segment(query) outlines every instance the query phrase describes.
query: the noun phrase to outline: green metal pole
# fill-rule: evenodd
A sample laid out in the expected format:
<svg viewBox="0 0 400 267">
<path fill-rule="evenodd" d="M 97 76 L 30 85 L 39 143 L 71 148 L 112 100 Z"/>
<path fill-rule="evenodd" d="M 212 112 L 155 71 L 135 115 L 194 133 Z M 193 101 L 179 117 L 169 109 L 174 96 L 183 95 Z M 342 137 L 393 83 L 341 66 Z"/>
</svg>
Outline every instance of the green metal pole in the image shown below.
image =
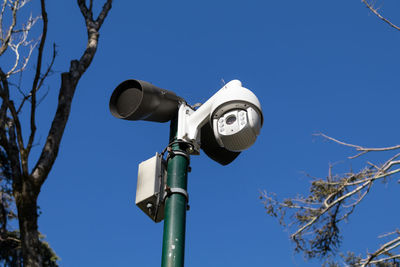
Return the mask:
<svg viewBox="0 0 400 267">
<path fill-rule="evenodd" d="M 162 261 L 161 267 L 184 267 L 185 237 L 187 198 L 182 194 L 178 193 L 174 193 L 166 198 L 164 213 L 164 229 L 163 238 Z M 170 188 L 179 188 L 187 191 L 187 174 L 189 162 L 189 159 L 183 155 L 179 154 L 173 154 L 173 151 L 183 151 L 186 149 L 185 144 L 180 144 L 176 143 L 172 145 L 172 152 L 167 163 L 167 186 Z M 170 137 L 170 142 L 176 141 L 177 119 L 171 120 Z"/>
</svg>

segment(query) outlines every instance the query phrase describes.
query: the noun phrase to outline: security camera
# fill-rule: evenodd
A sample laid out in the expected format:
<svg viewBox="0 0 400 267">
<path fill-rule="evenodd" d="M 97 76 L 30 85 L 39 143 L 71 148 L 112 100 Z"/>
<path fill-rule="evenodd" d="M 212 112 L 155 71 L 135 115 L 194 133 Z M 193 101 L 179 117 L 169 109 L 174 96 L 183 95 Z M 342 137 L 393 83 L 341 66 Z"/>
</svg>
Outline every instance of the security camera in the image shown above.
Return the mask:
<svg viewBox="0 0 400 267">
<path fill-rule="evenodd" d="M 111 96 L 109 105 L 111 114 L 117 118 L 128 120 L 141 120 L 159 122 L 166 122 L 171 120 L 175 116 L 178 109 L 179 103 L 185 101 L 173 92 L 157 87 L 152 84 L 145 81 L 131 79 L 123 82 L 116 87 Z"/>
<path fill-rule="evenodd" d="M 211 158 L 224 165 L 228 164 L 236 158 L 239 152 L 249 148 L 256 140 L 260 132 L 263 122 L 263 115 L 260 103 L 255 94 L 248 89 L 244 88 L 239 80 L 233 80 L 225 85 L 198 109 L 194 111 L 186 106 L 181 105 L 178 114 L 178 137 L 192 143 L 196 148 L 196 144 L 200 143 L 197 147 L 202 148 Z M 209 135 L 210 127 L 213 135 Z M 203 138 L 203 134 L 207 135 L 207 138 Z M 214 154 L 220 154 L 216 158 Z"/>
<path fill-rule="evenodd" d="M 231 151 L 239 152 L 249 148 L 255 141 L 260 132 L 262 124 L 263 117 L 259 100 L 251 91 L 243 87 L 240 81 L 234 80 L 224 86 L 221 90 L 217 92 L 216 96 L 212 104 L 210 116 L 210 120 L 212 120 L 212 124 L 215 137 L 219 145 Z"/>
<path fill-rule="evenodd" d="M 141 120 L 157 122 L 166 122 L 172 120 L 178 113 L 177 126 L 177 139 L 182 140 L 191 144 L 192 154 L 199 154 L 201 149 L 212 159 L 223 165 L 229 164 L 243 151 L 255 143 L 263 123 L 263 115 L 260 103 L 255 94 L 248 89 L 244 88 L 239 80 L 233 80 L 226 84 L 216 93 L 197 109 L 193 109 L 185 100 L 171 91 L 166 90 L 144 81 L 131 79 L 123 82 L 116 87 L 110 98 L 110 110 L 113 116 L 127 120 Z"/>
<path fill-rule="evenodd" d="M 112 93 L 109 104 L 111 114 L 117 118 L 134 121 L 139 120 L 158 122 L 167 122 L 172 120 L 171 129 L 171 136 L 175 136 L 173 140 L 163 152 L 143 162 L 139 165 L 136 199 L 136 203 L 155 223 L 164 219 L 164 199 L 171 193 L 183 194 L 187 200 L 188 196 L 185 188 L 173 187 L 176 183 L 169 184 L 169 178 L 165 179 L 169 174 L 163 156 L 164 152 L 169 151 L 169 156 L 180 155 L 190 159 L 189 154 L 199 154 L 202 149 L 211 159 L 223 165 L 231 163 L 241 152 L 254 144 L 260 132 L 263 122 L 263 115 L 260 103 L 255 94 L 248 89 L 244 88 L 239 80 L 233 80 L 226 84 L 216 93 L 197 109 L 187 104 L 185 100 L 173 92 L 158 87 L 150 83 L 140 80 L 129 79 L 118 85 Z M 186 144 L 170 150 L 173 144 L 181 144 L 182 142 Z M 173 177 L 178 178 L 176 172 Z"/>
</svg>

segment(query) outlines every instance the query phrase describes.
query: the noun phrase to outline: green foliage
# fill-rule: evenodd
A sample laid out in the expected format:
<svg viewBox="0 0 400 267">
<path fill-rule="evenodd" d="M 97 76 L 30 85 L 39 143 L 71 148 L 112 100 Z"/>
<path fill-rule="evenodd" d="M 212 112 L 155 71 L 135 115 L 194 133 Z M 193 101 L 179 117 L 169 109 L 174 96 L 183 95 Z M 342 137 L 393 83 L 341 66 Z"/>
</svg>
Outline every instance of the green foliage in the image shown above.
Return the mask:
<svg viewBox="0 0 400 267">
<path fill-rule="evenodd" d="M 55 253 L 50 246 L 44 239 L 44 236 L 41 235 L 40 237 L 41 247 L 40 249 L 43 261 L 43 266 L 46 267 L 58 267 L 58 265 L 57 261 L 61 259 L 55 254 Z"/>
<path fill-rule="evenodd" d="M 2 230 L 0 245 L 0 263 L 1 263 L 6 267 L 10 266 L 11 267 L 17 266 L 21 266 L 22 261 L 22 257 L 20 247 L 19 233 L 15 231 L 9 231 L 3 232 Z"/>
<path fill-rule="evenodd" d="M 0 148 L 0 265 L 6 267 L 18 267 L 23 265 L 20 236 L 19 230 L 10 230 L 11 226 L 10 225 L 11 223 L 15 224 L 17 217 L 12 191 L 11 181 L 12 177 L 10 165 L 4 152 Z M 43 260 L 43 267 L 56 267 L 58 266 L 57 262 L 59 259 L 55 253 L 44 239 L 44 236 L 40 236 L 40 250 Z"/>
<path fill-rule="evenodd" d="M 15 220 L 17 216 L 14 211 L 11 183 L 11 169 L 5 153 L 0 149 L 0 263 L 3 263 L 4 266 L 20 266 L 19 262 L 21 258 L 20 251 L 20 246 L 19 233 L 16 231 L 9 231 L 9 222 Z"/>
<path fill-rule="evenodd" d="M 1 236 L 0 247 L 0 264 L 5 267 L 18 267 L 23 265 L 22 253 L 20 243 L 20 233 L 17 231 L 7 231 Z M 44 235 L 40 237 L 41 243 L 40 252 L 42 256 L 43 260 L 43 267 L 58 267 L 58 262 L 59 258 L 44 239 Z"/>
</svg>

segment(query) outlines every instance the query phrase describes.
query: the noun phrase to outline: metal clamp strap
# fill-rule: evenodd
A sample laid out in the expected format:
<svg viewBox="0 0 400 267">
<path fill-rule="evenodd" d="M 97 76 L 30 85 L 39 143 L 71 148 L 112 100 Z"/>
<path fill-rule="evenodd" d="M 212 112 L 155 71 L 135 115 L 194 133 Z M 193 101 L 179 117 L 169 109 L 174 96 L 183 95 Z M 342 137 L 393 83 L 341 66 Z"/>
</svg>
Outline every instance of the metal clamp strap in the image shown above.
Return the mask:
<svg viewBox="0 0 400 267">
<path fill-rule="evenodd" d="M 167 197 L 171 196 L 171 195 L 176 193 L 185 196 L 187 203 L 189 202 L 189 196 L 186 190 L 181 188 L 171 188 L 167 186 L 165 190 L 165 192 L 163 198 L 163 203 Z"/>
<path fill-rule="evenodd" d="M 171 158 L 176 155 L 180 155 L 185 157 L 188 161 L 189 163 L 190 161 L 190 157 L 188 153 L 181 150 L 176 150 L 168 149 L 167 161 Z"/>
</svg>

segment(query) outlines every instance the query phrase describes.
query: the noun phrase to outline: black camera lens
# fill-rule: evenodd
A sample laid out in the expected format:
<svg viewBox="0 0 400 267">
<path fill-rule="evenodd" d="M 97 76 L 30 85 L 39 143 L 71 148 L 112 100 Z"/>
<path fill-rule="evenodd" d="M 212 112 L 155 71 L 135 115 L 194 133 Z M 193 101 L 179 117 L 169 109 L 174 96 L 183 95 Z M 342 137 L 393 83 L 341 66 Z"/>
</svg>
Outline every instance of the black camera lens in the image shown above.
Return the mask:
<svg viewBox="0 0 400 267">
<path fill-rule="evenodd" d="M 229 125 L 233 124 L 236 120 L 236 116 L 234 115 L 229 116 L 226 120 L 226 124 Z"/>
</svg>

